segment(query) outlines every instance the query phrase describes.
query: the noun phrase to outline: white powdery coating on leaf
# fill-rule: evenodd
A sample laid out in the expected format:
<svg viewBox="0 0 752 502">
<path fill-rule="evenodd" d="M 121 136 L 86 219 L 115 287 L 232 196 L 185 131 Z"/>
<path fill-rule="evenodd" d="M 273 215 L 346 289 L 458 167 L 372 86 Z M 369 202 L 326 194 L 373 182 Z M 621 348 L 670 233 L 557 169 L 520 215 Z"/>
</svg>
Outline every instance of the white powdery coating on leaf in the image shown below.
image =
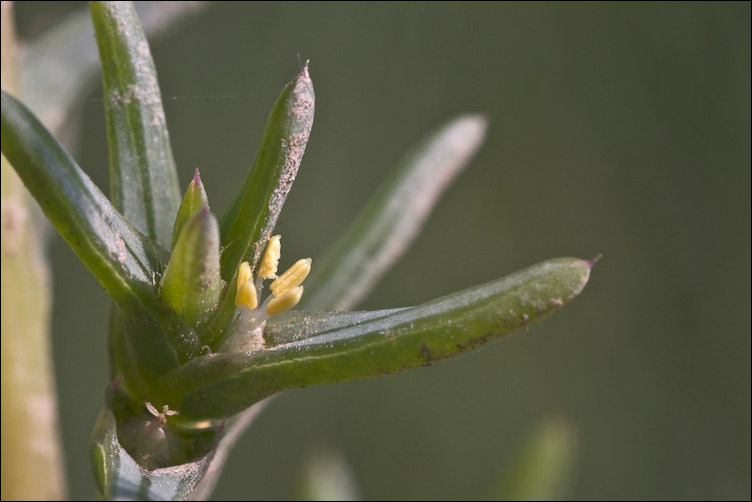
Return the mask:
<svg viewBox="0 0 752 502">
<path fill-rule="evenodd" d="M 126 21 L 123 17 L 122 12 L 118 9 L 118 5 L 115 3 L 110 3 L 102 2 L 104 16 L 110 20 L 110 22 L 114 21 L 117 26 L 117 31 L 124 32 L 126 29 Z"/>
<path fill-rule="evenodd" d="M 146 107 L 147 113 L 152 116 L 143 119 L 147 123 L 156 125 L 165 124 L 165 117 L 161 102 L 161 96 L 155 70 L 148 43 L 145 39 L 141 39 L 133 51 L 129 50 L 132 65 L 133 77 L 137 83 L 128 85 L 123 88 L 114 87 L 108 91 L 108 104 L 113 107 L 126 107 L 135 101 Z M 140 30 L 137 17 L 134 25 L 130 9 L 113 3 L 103 3 L 103 12 L 110 25 L 114 22 L 119 32 L 125 33 L 128 26 L 133 26 L 131 30 Z M 137 32 L 133 32 L 125 37 L 139 36 Z"/>
<path fill-rule="evenodd" d="M 289 111 L 290 116 L 295 126 L 292 133 L 285 138 L 280 139 L 282 149 L 284 156 L 284 163 L 281 176 L 270 198 L 268 207 L 271 220 L 267 224 L 260 240 L 253 244 L 253 263 L 257 262 L 273 230 L 277 218 L 292 187 L 305 152 L 313 122 L 314 110 L 315 103 L 312 90 L 312 83 L 306 66 L 298 77 L 290 98 L 295 101 Z"/>
<path fill-rule="evenodd" d="M 300 74 L 293 91 L 296 102 L 292 110 L 293 117 L 299 122 L 303 122 L 303 128 L 310 132 L 312 124 L 313 118 L 314 99 L 311 91 L 312 87 L 312 82 L 309 75 L 307 63 Z"/>
<path fill-rule="evenodd" d="M 117 253 L 117 258 L 119 262 L 124 263 L 127 257 L 125 243 L 120 235 L 117 235 L 116 241 Z"/>
<path fill-rule="evenodd" d="M 114 108 L 126 107 L 135 102 L 141 105 L 148 116 L 143 119 L 144 124 L 159 126 L 165 124 L 166 120 L 162 104 L 160 92 L 148 44 L 145 40 L 140 41 L 133 55 L 133 69 L 135 84 L 130 84 L 122 88 L 114 87 L 109 90 L 108 97 L 110 106 Z"/>
<path fill-rule="evenodd" d="M 167 245 L 167 236 L 172 234 L 172 220 L 162 215 L 174 215 L 177 194 L 174 176 L 171 170 L 148 168 L 155 166 L 172 166 L 173 162 L 166 125 L 166 119 L 155 69 L 149 46 L 130 7 L 114 3 L 103 5 L 108 27 L 104 34 L 116 49 L 116 61 L 109 63 L 110 71 L 105 71 L 106 103 L 109 120 L 113 120 L 115 125 L 120 183 L 115 183 L 114 203 L 139 231 L 156 238 L 160 244 Z M 116 72 L 121 78 L 112 76 L 114 68 Z M 125 182 L 125 180 L 140 180 L 140 182 Z"/>
</svg>

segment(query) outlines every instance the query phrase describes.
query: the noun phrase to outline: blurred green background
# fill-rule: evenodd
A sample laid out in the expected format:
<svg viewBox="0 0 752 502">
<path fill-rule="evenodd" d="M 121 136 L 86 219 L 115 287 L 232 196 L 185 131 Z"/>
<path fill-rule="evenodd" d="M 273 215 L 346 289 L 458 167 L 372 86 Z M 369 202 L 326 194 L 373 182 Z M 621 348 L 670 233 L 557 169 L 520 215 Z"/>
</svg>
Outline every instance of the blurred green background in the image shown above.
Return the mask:
<svg viewBox="0 0 752 502">
<path fill-rule="evenodd" d="M 277 229 L 284 236 L 283 265 L 305 255 L 317 259 L 407 148 L 440 123 L 462 112 L 486 111 L 492 123 L 485 147 L 440 203 L 416 243 L 362 306 L 368 309 L 407 306 L 496 278 L 551 257 L 604 255 L 583 294 L 551 319 L 471 355 L 434 366 L 376 380 L 285 392 L 274 400 L 233 452 L 214 498 L 291 498 L 305 457 L 319 447 L 337 451 L 348 460 L 365 499 L 470 499 L 490 496 L 522 439 L 546 417 L 561 417 L 577 429 L 578 448 L 568 496 L 585 499 L 750 499 L 750 3 L 593 4 L 503 3 L 231 3 L 214 4 L 152 46 L 164 95 L 167 119 L 183 186 L 198 166 L 215 212 L 222 213 L 249 166 L 268 111 L 282 87 L 308 58 L 317 96 L 316 118 L 306 157 Z M 106 294 L 57 235 L 49 240 L 54 269 L 54 351 L 71 498 L 91 498 L 95 490 L 87 459 L 87 442 L 106 386 Z M 75 156 L 100 187 L 107 188 L 107 148 L 99 89 L 81 108 L 84 129 Z M 20 36 L 33 37 L 80 3 L 16 2 Z"/>
</svg>

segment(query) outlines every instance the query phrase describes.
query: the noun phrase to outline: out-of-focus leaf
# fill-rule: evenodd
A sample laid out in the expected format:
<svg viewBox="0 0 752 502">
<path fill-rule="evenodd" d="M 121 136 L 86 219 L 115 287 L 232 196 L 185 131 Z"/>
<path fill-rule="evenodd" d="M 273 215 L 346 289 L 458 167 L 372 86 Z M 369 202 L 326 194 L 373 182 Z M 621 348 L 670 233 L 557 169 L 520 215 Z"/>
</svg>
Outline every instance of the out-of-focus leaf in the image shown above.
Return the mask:
<svg viewBox="0 0 752 502">
<path fill-rule="evenodd" d="M 105 113 L 110 156 L 110 186 L 113 205 L 139 230 L 166 248 L 170 246 L 175 218 L 180 201 L 176 169 L 171 148 L 156 72 L 148 44 L 132 2 L 90 2 L 90 9 L 100 54 L 104 92 Z"/>
<path fill-rule="evenodd" d="M 481 115 L 463 115 L 445 125 L 418 144 L 398 165 L 341 236 L 316 263 L 308 280 L 306 294 L 303 298 L 301 308 L 312 310 L 346 310 L 352 307 L 370 291 L 381 277 L 400 257 L 412 243 L 440 196 L 457 175 L 468 165 L 483 142 L 488 121 Z"/>
<path fill-rule="evenodd" d="M 537 426 L 513 456 L 510 463 L 505 469 L 501 482 L 492 500 L 566 500 L 567 488 L 571 487 L 571 475 L 577 444 L 577 435 L 574 426 L 560 418 L 554 417 L 546 420 Z"/>
<path fill-rule="evenodd" d="M 221 475 L 224 463 L 235 444 L 243 433 L 253 422 L 265 407 L 275 397 L 270 397 L 254 405 L 226 421 L 225 427 L 226 431 L 215 451 L 214 456 L 205 474 L 189 496 L 187 500 L 207 500 L 212 492 Z"/>
<path fill-rule="evenodd" d="M 343 455 L 329 450 L 317 450 L 306 456 L 304 460 L 302 475 L 299 483 L 297 500 L 306 501 L 352 501 L 361 500 L 354 473 Z"/>
<path fill-rule="evenodd" d="M 0 240 L 0 332 L 0 416 L 2 444 L 0 451 L 0 500 L 62 500 L 67 498 L 63 465 L 62 440 L 60 432 L 52 353 L 52 340 L 50 326 L 52 290 L 44 240 L 40 230 L 42 218 L 36 205 L 4 155 L 0 155 L 0 205 L 2 216 L 2 229 Z M 12 2 L 0 2 L 0 78 L 3 89 L 13 93 L 18 91 L 17 45 Z"/>
<path fill-rule="evenodd" d="M 342 322 L 336 329 L 319 316 L 309 323 L 305 317 L 296 322 L 270 320 L 266 327 L 267 336 L 275 340 L 298 340 L 253 352 L 212 354 L 196 358 L 163 376 L 161 381 L 170 396 L 169 407 L 180 411 L 183 416 L 198 419 L 230 416 L 265 397 L 287 388 L 348 381 L 384 375 L 426 365 L 463 352 L 527 326 L 551 314 L 577 295 L 587 282 L 592 262 L 571 258 L 564 258 L 544 262 L 502 279 L 441 298 L 416 307 L 400 309 L 366 321 L 362 314 L 351 316 L 335 314 Z"/>
<path fill-rule="evenodd" d="M 248 175 L 240 190 L 221 220 L 220 228 L 222 241 L 221 275 L 229 282 L 234 278 L 241 261 L 248 260 L 253 270 L 270 236 L 286 198 L 297 174 L 309 137 L 313 121 L 315 98 L 307 65 L 284 89 L 276 101 L 268 118 L 261 142 Z"/>
<path fill-rule="evenodd" d="M 76 103 L 94 89 L 99 67 L 99 61 L 96 47 L 91 42 L 94 34 L 88 9 L 83 8 L 68 16 L 64 21 L 30 43 L 22 55 L 21 96 L 29 107 L 56 136 L 70 132 L 70 122 L 76 118 L 69 115 Z M 136 3 L 136 9 L 143 23 L 144 30 L 149 37 L 164 33 L 169 27 L 199 11 L 210 2 L 196 1 L 142 1 Z"/>
</svg>

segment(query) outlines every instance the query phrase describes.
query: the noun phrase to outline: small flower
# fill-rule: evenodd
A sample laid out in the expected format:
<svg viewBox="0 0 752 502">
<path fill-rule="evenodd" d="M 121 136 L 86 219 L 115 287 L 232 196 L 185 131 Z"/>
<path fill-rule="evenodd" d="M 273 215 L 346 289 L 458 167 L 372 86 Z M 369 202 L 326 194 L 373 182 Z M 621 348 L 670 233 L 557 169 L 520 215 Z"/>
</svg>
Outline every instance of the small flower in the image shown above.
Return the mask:
<svg viewBox="0 0 752 502">
<path fill-rule="evenodd" d="M 223 345 L 221 350 L 233 352 L 262 350 L 264 346 L 263 329 L 267 320 L 271 317 L 285 313 L 297 305 L 303 294 L 302 284 L 311 271 L 312 258 L 300 259 L 281 275 L 276 275 L 281 254 L 280 236 L 276 235 L 270 238 L 259 265 L 259 274 L 255 281 L 252 274 L 250 264 L 246 261 L 242 262 L 238 270 L 235 300 L 236 314 L 229 328 L 229 335 Z M 260 305 L 258 300 L 263 294 L 263 282 L 268 279 L 276 279 L 268 286 L 271 292 Z"/>
<path fill-rule="evenodd" d="M 165 424 L 167 423 L 167 416 L 172 416 L 179 415 L 179 412 L 174 410 L 170 410 L 168 405 L 164 405 L 161 412 L 151 403 L 147 401 L 145 405 L 147 409 L 151 414 L 159 419 L 160 423 Z"/>
</svg>

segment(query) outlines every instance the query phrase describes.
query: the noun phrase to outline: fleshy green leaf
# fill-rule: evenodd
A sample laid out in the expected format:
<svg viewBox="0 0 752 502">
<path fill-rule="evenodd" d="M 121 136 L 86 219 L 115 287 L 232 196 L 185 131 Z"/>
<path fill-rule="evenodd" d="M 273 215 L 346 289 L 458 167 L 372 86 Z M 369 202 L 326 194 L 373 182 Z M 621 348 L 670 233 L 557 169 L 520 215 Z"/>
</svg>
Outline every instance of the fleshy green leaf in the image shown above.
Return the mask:
<svg viewBox="0 0 752 502">
<path fill-rule="evenodd" d="M 154 276 L 161 268 L 160 262 L 166 258 L 166 252 L 132 227 L 116 209 L 62 147 L 24 106 L 3 91 L 2 96 L 2 150 L 52 223 L 104 287 L 112 298 L 122 306 L 131 303 L 134 298 L 142 298 L 144 302 L 154 301 L 156 295 L 153 285 Z"/>
<path fill-rule="evenodd" d="M 90 9 L 99 48 L 105 97 L 104 102 L 110 155 L 111 195 L 113 203 L 136 228 L 166 248 L 170 245 L 175 218 L 180 200 L 175 166 L 155 69 L 147 41 L 131 2 L 90 2 Z"/>
<path fill-rule="evenodd" d="M 202 451 L 196 452 L 184 463 L 153 468 L 148 468 L 143 465 L 159 463 L 162 457 L 170 456 L 165 450 L 176 437 L 168 437 L 169 429 L 160 427 L 153 417 L 133 417 L 127 421 L 118 423 L 113 411 L 106 409 L 101 412 L 92 435 L 90 453 L 94 476 L 101 494 L 108 500 L 184 500 L 189 497 L 193 500 L 206 500 L 217 482 L 228 454 L 244 430 L 253 422 L 265 405 L 265 400 L 230 419 L 224 425 L 224 435 L 218 430 L 217 441 L 203 445 Z M 152 441 L 145 441 L 145 435 L 152 435 Z"/>
<path fill-rule="evenodd" d="M 215 217 L 206 207 L 193 216 L 183 228 L 161 280 L 160 297 L 190 325 L 195 325 L 209 317 L 216 307 L 221 293 L 222 282 L 219 273 L 219 230 Z"/>
<path fill-rule="evenodd" d="M 174 248 L 183 227 L 188 220 L 189 220 L 204 207 L 209 208 L 209 203 L 198 169 L 196 169 L 194 176 L 184 195 L 175 220 L 172 241 L 172 247 Z"/>
<path fill-rule="evenodd" d="M 53 225 L 102 285 L 124 314 L 129 343 L 138 364 L 159 375 L 200 352 L 201 345 L 194 331 L 182 323 L 171 310 L 157 298 L 155 280 L 167 259 L 166 251 L 132 227 L 52 136 L 24 106 L 3 91 L 2 96 L 2 150 Z"/>
<path fill-rule="evenodd" d="M 264 333 L 265 347 L 268 348 L 300 341 L 311 336 L 318 336 L 339 330 L 344 326 L 354 326 L 388 316 L 410 307 L 373 311 L 321 312 L 292 311 L 284 315 L 270 320 Z M 304 325 L 304 330 L 299 329 Z"/>
<path fill-rule="evenodd" d="M 315 100 L 312 83 L 307 66 L 286 86 L 275 103 L 268 118 L 260 146 L 255 156 L 248 176 L 221 221 L 222 254 L 221 261 L 221 274 L 228 282 L 234 277 L 241 262 L 247 259 L 253 270 L 273 230 L 280 212 L 298 171 L 308 140 L 313 121 Z"/>
<path fill-rule="evenodd" d="M 502 279 L 441 298 L 416 307 L 380 313 L 370 320 L 362 315 L 334 314 L 332 320 L 339 320 L 338 326 L 319 317 L 310 322 L 304 317 L 296 322 L 271 319 L 265 329 L 267 337 L 276 340 L 297 340 L 254 352 L 212 354 L 197 358 L 163 376 L 162 382 L 170 396 L 170 406 L 190 418 L 225 417 L 237 412 L 267 396 L 287 388 L 348 381 L 389 374 L 432 363 L 458 354 L 527 326 L 551 314 L 577 295 L 587 282 L 592 262 L 569 258 L 544 262 Z"/>
<path fill-rule="evenodd" d="M 106 500 L 184 500 L 196 487 L 208 470 L 212 460 L 213 452 L 194 461 L 174 466 L 150 470 L 140 465 L 120 443 L 118 434 L 126 436 L 134 430 L 117 430 L 115 417 L 111 411 L 103 409 L 93 432 L 90 450 L 91 460 L 97 485 Z M 164 438 L 166 428 L 161 428 L 157 420 L 153 418 L 141 421 L 139 434 L 143 437 L 143 431 L 151 432 L 153 441 L 144 441 L 144 448 L 166 448 L 167 442 Z M 155 462 L 159 456 L 167 455 L 162 451 L 151 451 L 152 458 Z"/>
<path fill-rule="evenodd" d="M 148 384 L 136 360 L 127 337 L 123 315 L 119 308 L 114 303 L 110 310 L 108 338 L 109 376 L 111 381 L 120 380 L 123 387 L 130 396 L 146 396 L 149 392 Z"/>
<path fill-rule="evenodd" d="M 275 103 L 269 115 L 259 149 L 255 156 L 248 176 L 220 223 L 221 245 L 221 275 L 228 283 L 227 291 L 235 291 L 237 270 L 243 260 L 249 261 L 253 270 L 273 230 L 280 212 L 295 178 L 306 147 L 313 121 L 315 98 L 307 64 L 305 68 L 285 87 Z M 223 297 L 214 318 L 207 327 L 204 338 L 207 344 L 212 344 L 222 337 L 224 329 L 234 314 L 234 295 L 228 294 Z"/>
<path fill-rule="evenodd" d="M 356 217 L 350 226 L 316 263 L 307 282 L 307 291 L 300 307 L 311 310 L 348 310 L 372 289 L 380 278 L 399 258 L 416 238 L 429 214 L 443 192 L 458 174 L 467 166 L 483 143 L 488 121 L 481 115 L 465 115 L 451 121 L 419 143 L 397 166 Z"/>
</svg>

